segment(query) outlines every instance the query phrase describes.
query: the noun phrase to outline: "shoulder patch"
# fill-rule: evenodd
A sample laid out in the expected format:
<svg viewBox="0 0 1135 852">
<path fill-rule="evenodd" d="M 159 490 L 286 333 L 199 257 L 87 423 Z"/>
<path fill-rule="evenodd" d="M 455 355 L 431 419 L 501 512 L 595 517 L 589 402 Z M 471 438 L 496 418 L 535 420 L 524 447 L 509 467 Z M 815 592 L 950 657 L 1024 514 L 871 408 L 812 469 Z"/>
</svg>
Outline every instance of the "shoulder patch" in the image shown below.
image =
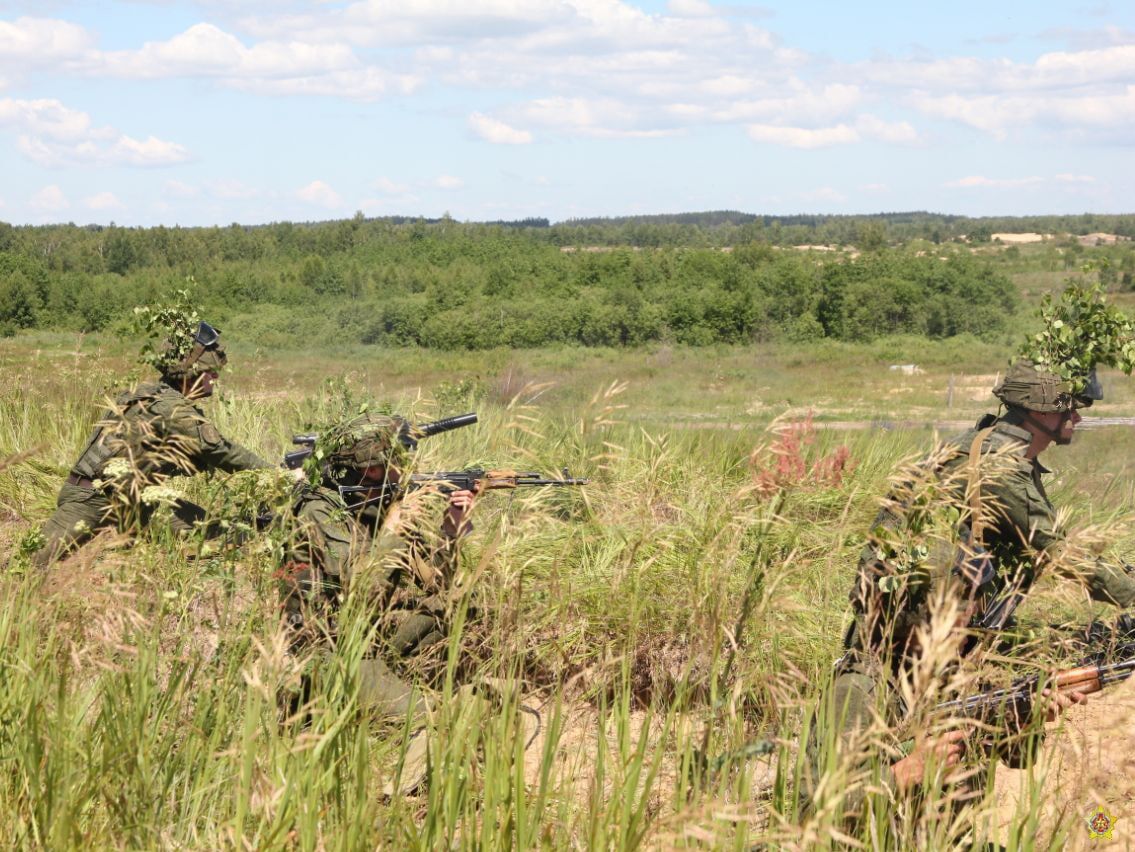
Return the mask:
<svg viewBox="0 0 1135 852">
<path fill-rule="evenodd" d="M 221 435 L 215 426 L 207 422 L 201 425 L 200 430 L 201 439 L 208 444 L 219 444 L 222 440 Z"/>
</svg>

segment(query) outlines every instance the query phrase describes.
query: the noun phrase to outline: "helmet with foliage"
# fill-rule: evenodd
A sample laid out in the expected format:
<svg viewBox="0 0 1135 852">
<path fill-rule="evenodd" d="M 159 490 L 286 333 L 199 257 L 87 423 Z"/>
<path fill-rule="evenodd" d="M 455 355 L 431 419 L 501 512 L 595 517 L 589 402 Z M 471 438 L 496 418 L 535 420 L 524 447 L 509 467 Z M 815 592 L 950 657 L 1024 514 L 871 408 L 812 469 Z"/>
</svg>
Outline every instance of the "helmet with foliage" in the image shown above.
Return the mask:
<svg viewBox="0 0 1135 852">
<path fill-rule="evenodd" d="M 221 369 L 227 362 L 227 356 L 220 342 L 220 330 L 203 321 L 190 302 L 188 290 L 178 290 L 173 304 L 162 306 L 145 306 L 135 308 L 136 323 L 150 336 L 142 351 L 142 361 L 154 367 L 166 378 L 173 381 L 194 378 L 202 373 Z M 155 341 L 164 338 L 160 345 L 155 345 Z"/>
<path fill-rule="evenodd" d="M 362 470 L 371 466 L 402 467 L 409 452 L 399 437 L 409 429 L 409 424 L 401 417 L 373 412 L 365 412 L 342 421 L 319 435 L 316 445 L 317 454 L 333 471 Z"/>
<path fill-rule="evenodd" d="M 1012 364 L 1005 376 L 993 389 L 993 394 L 1007 406 L 1038 412 L 1061 412 L 1088 407 L 1095 401 L 1103 399 L 1103 393 L 1094 368 L 1087 373 L 1082 382 L 1073 383 L 1048 370 L 1036 367 L 1029 359 L 1020 359 Z"/>
</svg>

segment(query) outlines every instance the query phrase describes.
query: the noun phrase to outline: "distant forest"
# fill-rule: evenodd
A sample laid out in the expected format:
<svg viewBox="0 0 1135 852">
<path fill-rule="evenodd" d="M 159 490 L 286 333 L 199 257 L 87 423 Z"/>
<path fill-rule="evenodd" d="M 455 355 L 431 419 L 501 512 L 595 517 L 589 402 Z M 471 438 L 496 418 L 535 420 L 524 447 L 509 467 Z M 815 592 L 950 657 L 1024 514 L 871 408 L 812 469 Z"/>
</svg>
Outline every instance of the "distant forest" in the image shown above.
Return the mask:
<svg viewBox="0 0 1135 852">
<path fill-rule="evenodd" d="M 189 280 L 208 317 L 233 324 L 233 336 L 268 344 L 350 342 L 457 349 L 555 344 L 632 346 L 656 340 L 696 345 L 778 339 L 867 339 L 898 332 L 944 338 L 962 333 L 994 338 L 1011 328 L 1021 302 L 1003 266 L 971 251 L 996 233 L 1028 231 L 1058 235 L 1048 245 L 1048 263 L 1070 268 L 1083 251 L 1074 236 L 1099 232 L 1135 237 L 1135 216 L 1079 216 L 976 219 L 917 212 L 855 216 L 767 216 L 720 212 L 550 222 L 540 219 L 487 223 L 387 218 L 202 228 L 0 225 L 0 335 L 33 328 L 91 331 L 123 329 L 134 305 L 160 299 Z M 1130 243 L 1107 248 L 1112 285 L 1130 288 L 1135 261 Z M 799 245 L 841 247 L 845 252 L 785 251 Z"/>
</svg>

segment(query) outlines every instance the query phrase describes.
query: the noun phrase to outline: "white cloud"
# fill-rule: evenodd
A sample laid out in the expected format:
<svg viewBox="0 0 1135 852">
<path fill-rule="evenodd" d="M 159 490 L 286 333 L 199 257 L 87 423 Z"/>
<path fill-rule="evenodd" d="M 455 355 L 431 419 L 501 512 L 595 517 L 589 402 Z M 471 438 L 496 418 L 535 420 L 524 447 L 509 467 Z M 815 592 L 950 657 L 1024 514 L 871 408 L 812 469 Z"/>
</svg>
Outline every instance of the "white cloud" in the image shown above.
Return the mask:
<svg viewBox="0 0 1135 852">
<path fill-rule="evenodd" d="M 388 195 L 405 195 L 410 191 L 408 185 L 396 182 L 387 177 L 383 176 L 374 181 L 373 187 Z"/>
<path fill-rule="evenodd" d="M 919 138 L 918 134 L 912 125 L 905 121 L 888 122 L 869 114 L 862 114 L 856 120 L 856 129 L 865 137 L 893 144 L 907 144 L 916 142 Z"/>
<path fill-rule="evenodd" d="M 814 190 L 800 194 L 802 200 L 809 201 L 835 203 L 843 203 L 847 201 L 847 197 L 839 191 L 831 187 L 821 187 Z"/>
<path fill-rule="evenodd" d="M 305 202 L 329 209 L 334 209 L 342 206 L 342 197 L 325 182 L 320 180 L 315 180 L 297 191 L 296 196 Z"/>
<path fill-rule="evenodd" d="M 6 97 L 0 99 L 0 127 L 14 128 L 37 136 L 60 140 L 74 140 L 87 136 L 91 131 L 91 120 L 89 115 L 83 112 L 71 109 L 54 99 L 43 99 L 25 100 Z"/>
<path fill-rule="evenodd" d="M 453 176 L 443 174 L 436 177 L 432 184 L 437 188 L 445 190 L 454 190 L 461 189 L 464 185 L 464 181 L 460 178 Z"/>
<path fill-rule="evenodd" d="M 189 160 L 188 151 L 183 146 L 150 137 L 145 141 L 139 141 L 124 135 L 118 137 L 114 142 L 107 144 L 91 139 L 75 143 L 61 143 L 21 134 L 17 141 L 18 148 L 27 157 L 41 166 L 52 168 L 68 166 L 95 165 L 110 165 L 147 167 L 172 165 Z"/>
<path fill-rule="evenodd" d="M 879 93 L 890 92 L 892 101 L 897 97 L 918 111 L 972 127 L 1000 139 L 1013 135 L 1053 131 L 1081 137 L 1085 127 L 1128 132 L 1135 124 L 1135 43 L 1129 43 L 1085 50 L 1052 52 L 1038 56 L 1033 63 L 968 57 L 953 57 L 929 62 L 889 60 L 862 64 L 857 70 Z"/>
<path fill-rule="evenodd" d="M 24 73 L 22 58 L 53 57 L 53 68 L 74 73 L 142 78 L 205 78 L 223 86 L 261 95 L 343 98 L 365 101 L 413 94 L 428 86 L 468 90 L 514 93 L 518 101 L 465 117 L 472 134 L 495 144 L 526 144 L 542 133 L 599 138 L 646 138 L 674 135 L 699 126 L 734 125 L 761 142 L 813 149 L 859 141 L 923 145 L 917 118 L 923 115 L 959 123 L 996 137 L 1041 132 L 1083 136 L 1097 129 L 1113 131 L 1107 138 L 1125 142 L 1135 124 L 1135 42 L 1117 26 L 1095 31 L 1085 48 L 1047 52 L 1029 61 L 961 55 L 930 59 L 875 58 L 850 65 L 782 44 L 776 34 L 745 20 L 737 7 L 705 0 L 669 0 L 662 10 L 648 11 L 627 0 L 348 0 L 269 3 L 265 0 L 202 0 L 217 10 L 218 23 L 198 23 L 165 40 L 149 41 L 134 49 L 96 50 L 89 31 L 63 21 L 27 18 L 0 24 L 11 43 L 0 37 L 0 72 Z M 178 162 L 184 151 L 140 158 L 147 162 Z M 61 159 L 58 154 L 39 154 L 41 160 Z"/>
<path fill-rule="evenodd" d="M 259 196 L 259 190 L 238 180 L 225 179 L 210 181 L 207 187 L 209 192 L 213 197 L 224 200 L 249 200 Z"/>
<path fill-rule="evenodd" d="M 1044 183 L 1045 179 L 1038 176 L 1031 176 L 1020 178 L 993 178 L 977 175 L 972 175 L 953 181 L 948 182 L 943 185 L 950 188 L 1016 188 Z"/>
<path fill-rule="evenodd" d="M 841 124 L 831 127 L 815 129 L 768 125 L 750 124 L 747 128 L 748 135 L 755 141 L 788 147 L 807 149 L 814 149 L 858 142 L 861 136 L 854 128 Z"/>
<path fill-rule="evenodd" d="M 869 184 L 865 184 L 859 187 L 864 192 L 876 193 L 889 192 L 889 186 L 883 183 L 871 183 Z"/>
<path fill-rule="evenodd" d="M 478 137 L 486 141 L 496 144 L 528 144 L 532 142 L 532 134 L 524 130 L 519 130 L 503 122 L 478 112 L 474 112 L 469 117 L 469 126 Z"/>
<path fill-rule="evenodd" d="M 671 135 L 679 131 L 673 120 L 662 116 L 655 116 L 640 107 L 611 98 L 572 98 L 552 97 L 532 100 L 515 111 L 527 122 L 547 127 L 562 133 L 603 138 L 636 138 Z"/>
<path fill-rule="evenodd" d="M 1097 179 L 1093 176 L 1088 175 L 1066 174 L 1056 174 L 1053 179 L 1058 183 L 1071 184 L 1089 184 L 1096 183 Z"/>
<path fill-rule="evenodd" d="M 247 47 L 236 37 L 211 24 L 199 23 L 166 41 L 145 43 L 140 49 L 103 53 L 98 56 L 98 65 L 103 72 L 126 77 L 219 76 L 266 78 L 285 76 L 302 76 L 357 67 L 360 63 L 348 46 L 340 44 L 310 44 L 299 41 L 279 42 L 266 41 Z"/>
<path fill-rule="evenodd" d="M 714 11 L 712 6 L 704 0 L 669 0 L 667 6 L 669 11 L 674 15 L 680 17 L 708 17 L 713 15 Z"/>
<path fill-rule="evenodd" d="M 106 153 L 109 162 L 143 166 L 156 166 L 169 165 L 184 162 L 190 158 L 188 150 L 183 145 L 158 139 L 152 135 L 142 142 L 122 134 Z"/>
<path fill-rule="evenodd" d="M 111 192 L 105 191 L 83 199 L 82 203 L 86 207 L 93 210 L 100 210 L 119 209 L 124 207 L 123 203 Z"/>
<path fill-rule="evenodd" d="M 195 186 L 176 180 L 171 179 L 166 181 L 164 185 L 164 190 L 167 195 L 174 198 L 185 199 L 197 197 L 201 191 Z"/>
<path fill-rule="evenodd" d="M 42 188 L 29 199 L 29 207 L 44 213 L 55 213 L 69 208 L 70 204 L 65 195 L 58 185 L 52 184 Z"/>
<path fill-rule="evenodd" d="M 543 0 L 470 0 L 460 3 L 449 0 L 415 0 L 411 3 L 397 3 L 386 0 L 360 0 L 340 9 L 325 9 L 312 13 L 293 15 L 268 14 L 244 19 L 242 23 L 250 32 L 265 38 L 287 38 L 301 32 L 314 41 L 340 41 L 363 45 L 399 45 L 470 39 L 517 38 L 543 29 L 549 25 L 563 24 L 574 19 L 578 13 L 572 3 Z M 599 2 L 595 7 L 622 6 L 621 3 Z"/>
<path fill-rule="evenodd" d="M 63 20 L 27 17 L 21 17 L 11 21 L 0 20 L 0 66 L 8 65 L 22 70 L 28 66 L 55 65 L 61 60 L 79 57 L 91 46 L 92 38 L 82 27 Z"/>
<path fill-rule="evenodd" d="M 305 40 L 302 32 L 287 41 L 266 41 L 247 45 L 234 35 L 208 23 L 199 23 L 166 41 L 148 42 L 138 49 L 89 54 L 85 64 L 87 72 L 136 79 L 185 77 L 214 79 L 223 85 L 259 94 L 320 96 L 369 100 L 392 93 L 408 94 L 422 83 L 421 77 L 364 63 L 347 43 L 321 43 Z"/>
<path fill-rule="evenodd" d="M 17 147 L 28 158 L 45 167 L 76 165 L 164 166 L 189 160 L 189 152 L 184 146 L 151 136 L 142 142 L 108 127 L 95 127 L 88 113 L 72 109 L 53 99 L 24 100 L 0 97 L 0 129 L 16 130 L 17 134 Z"/>
</svg>

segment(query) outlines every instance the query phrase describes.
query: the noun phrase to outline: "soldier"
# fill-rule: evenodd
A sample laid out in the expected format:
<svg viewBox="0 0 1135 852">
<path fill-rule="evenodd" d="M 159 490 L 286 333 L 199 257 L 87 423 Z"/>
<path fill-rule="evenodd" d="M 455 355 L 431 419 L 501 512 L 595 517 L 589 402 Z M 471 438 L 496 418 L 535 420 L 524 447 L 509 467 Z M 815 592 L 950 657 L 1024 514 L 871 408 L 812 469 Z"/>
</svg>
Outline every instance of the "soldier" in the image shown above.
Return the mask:
<svg viewBox="0 0 1135 852">
<path fill-rule="evenodd" d="M 334 620 L 347 593 L 364 596 L 366 612 L 376 620 L 382 648 L 368 652 L 360 668 L 360 706 L 375 714 L 401 716 L 416 708 L 412 688 L 386 664 L 424 655 L 445 640 L 445 593 L 455 572 L 459 540 L 472 529 L 468 518 L 476 498 L 470 490 L 451 491 L 439 533 L 432 536 L 403 523 L 398 485 L 407 467 L 409 451 L 399 438 L 410 428 L 402 418 L 370 413 L 357 416 L 320 435 L 315 447 L 316 458 L 323 458 L 318 478 L 302 491 L 295 505 L 295 528 L 281 573 L 283 604 L 296 649 L 313 646 L 327 650 L 328 641 L 336 641 Z"/>
<path fill-rule="evenodd" d="M 92 537 L 96 531 L 113 523 L 146 522 L 153 512 L 140 501 L 142 489 L 174 475 L 192 475 L 200 471 L 217 469 L 229 472 L 269 467 L 268 463 L 253 452 L 224 438 L 196 403 L 212 395 L 214 384 L 227 359 L 218 330 L 201 321 L 193 336 L 179 347 L 169 340 L 154 361 L 161 375 L 158 382 L 146 382 L 117 398 L 112 408 L 105 412 L 58 495 L 56 509 L 42 530 L 46 542 L 33 559 L 42 568 Z M 204 509 L 181 499 L 173 507 L 171 525 L 177 532 L 188 532 L 204 518 Z"/>
<path fill-rule="evenodd" d="M 900 683 L 909 684 L 918 661 L 936 653 L 955 661 L 970 651 L 976 641 L 970 627 L 1003 629 L 1012 623 L 1012 612 L 1047 568 L 1084 580 L 1093 599 L 1126 608 L 1135 602 L 1135 582 L 1122 567 L 1077 554 L 1058 529 L 1054 510 L 1042 482 L 1044 468 L 1036 457 L 1052 444 L 1070 444 L 1082 410 L 1103 396 L 1093 369 L 1078 392 L 1056 375 L 1025 360 L 1016 362 L 992 392 L 1004 403 L 1001 415 L 986 414 L 971 430 L 951 440 L 918 470 L 915 480 L 898 485 L 886 499 L 865 546 L 851 597 L 854 619 L 845 636 L 845 653 L 837 664 L 817 736 L 812 740 L 811 776 L 804 787 L 814 786 L 820 769 L 816 745 L 832 735 L 846 746 L 855 731 L 866 731 L 878 714 L 892 727 L 908 712 Z M 919 789 L 929 760 L 951 768 L 962 760 L 967 732 L 955 729 L 883 767 L 882 782 L 893 792 Z M 943 612 L 955 612 L 951 638 L 941 647 L 923 648 L 937 606 Z M 1051 721 L 1071 704 L 1084 701 L 1083 694 L 1048 695 L 1039 704 Z M 1001 742 L 996 751 L 1012 764 L 1020 760 L 1027 745 L 1019 737 Z M 936 541 L 930 529 L 944 517 L 952 532 Z M 851 795 L 844 803 L 856 817 L 861 795 Z"/>
</svg>

